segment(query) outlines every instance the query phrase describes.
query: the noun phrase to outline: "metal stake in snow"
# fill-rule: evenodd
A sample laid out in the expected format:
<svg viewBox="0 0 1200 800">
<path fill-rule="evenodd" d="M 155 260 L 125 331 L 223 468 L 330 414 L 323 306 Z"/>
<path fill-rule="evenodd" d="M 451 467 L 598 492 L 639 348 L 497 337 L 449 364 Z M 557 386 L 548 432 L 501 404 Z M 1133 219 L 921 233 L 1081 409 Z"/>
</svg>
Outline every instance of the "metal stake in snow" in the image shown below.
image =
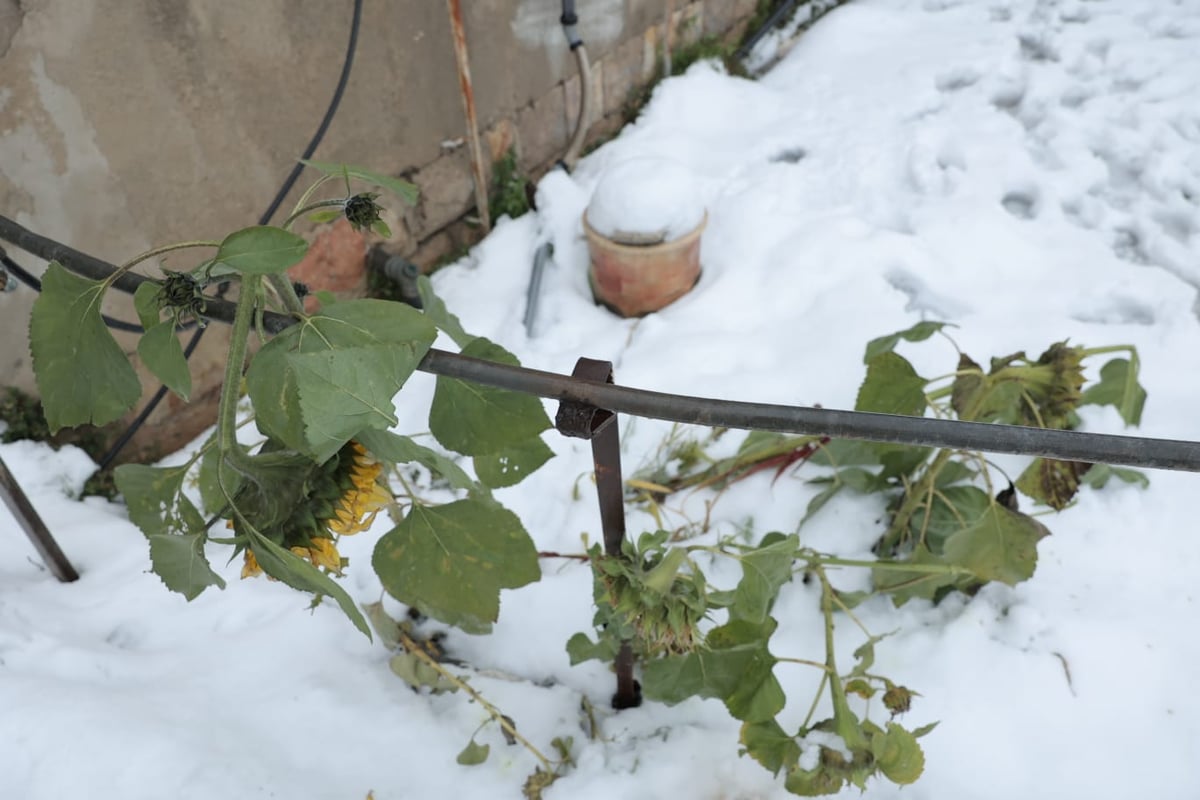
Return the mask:
<svg viewBox="0 0 1200 800">
<path fill-rule="evenodd" d="M 0 458 L 0 496 L 3 500 L 55 577 L 62 582 L 72 582 L 78 579 L 77 573 L 55 541 L 36 511 L 4 462 Z"/>
<path fill-rule="evenodd" d="M 616 413 L 579 401 L 563 400 L 556 415 L 555 426 L 562 435 L 590 440 L 592 445 L 600 514 L 606 556 L 620 558 L 625 535 L 624 499 L 619 437 Z M 633 677 L 634 654 L 630 642 L 623 641 L 617 654 L 615 666 L 617 690 L 612 699 L 612 706 L 617 710 L 639 706 L 642 700 L 640 686 Z M 613 375 L 611 362 L 580 357 L 572 374 L 573 379 L 601 384 L 612 384 Z"/>
</svg>

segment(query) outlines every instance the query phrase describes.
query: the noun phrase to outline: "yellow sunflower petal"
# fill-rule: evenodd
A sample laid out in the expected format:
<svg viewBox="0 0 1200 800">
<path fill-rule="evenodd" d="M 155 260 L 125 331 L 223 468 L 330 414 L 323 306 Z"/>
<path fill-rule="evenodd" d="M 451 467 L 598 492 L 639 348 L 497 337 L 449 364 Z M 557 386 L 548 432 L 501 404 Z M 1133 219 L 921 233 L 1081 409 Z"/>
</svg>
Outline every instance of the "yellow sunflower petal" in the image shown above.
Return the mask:
<svg viewBox="0 0 1200 800">
<path fill-rule="evenodd" d="M 332 539 L 318 538 L 312 541 L 313 546 L 309 551 L 312 562 L 317 566 L 325 567 L 334 572 L 341 572 L 341 557 Z"/>
<path fill-rule="evenodd" d="M 263 572 L 258 563 L 253 551 L 248 548 L 244 552 L 244 565 L 241 572 L 241 578 L 244 579 L 257 576 Z"/>
<path fill-rule="evenodd" d="M 376 483 L 366 495 L 363 499 L 365 511 L 376 511 L 381 510 L 386 507 L 392 502 L 393 498 L 390 492 L 384 487 Z"/>
<path fill-rule="evenodd" d="M 335 531 L 332 526 L 329 526 L 329 532 L 347 536 L 356 534 L 367 529 L 360 521 L 353 521 L 351 522 L 339 527 L 339 529 Z"/>
</svg>

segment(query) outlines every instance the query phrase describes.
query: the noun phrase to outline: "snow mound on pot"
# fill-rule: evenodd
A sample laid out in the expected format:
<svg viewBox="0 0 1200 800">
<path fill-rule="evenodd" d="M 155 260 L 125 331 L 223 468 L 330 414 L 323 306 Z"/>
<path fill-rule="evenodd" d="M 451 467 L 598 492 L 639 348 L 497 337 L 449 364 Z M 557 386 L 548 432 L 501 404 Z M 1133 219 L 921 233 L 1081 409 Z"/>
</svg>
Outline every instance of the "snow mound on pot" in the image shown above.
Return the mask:
<svg viewBox="0 0 1200 800">
<path fill-rule="evenodd" d="M 699 184 L 686 166 L 674 161 L 656 158 L 633 158 L 615 165 L 604 174 L 596 188 L 587 210 L 587 222 L 600 234 L 614 241 L 630 244 L 651 244 L 678 239 L 695 229 L 702 221 L 705 211 Z"/>
</svg>

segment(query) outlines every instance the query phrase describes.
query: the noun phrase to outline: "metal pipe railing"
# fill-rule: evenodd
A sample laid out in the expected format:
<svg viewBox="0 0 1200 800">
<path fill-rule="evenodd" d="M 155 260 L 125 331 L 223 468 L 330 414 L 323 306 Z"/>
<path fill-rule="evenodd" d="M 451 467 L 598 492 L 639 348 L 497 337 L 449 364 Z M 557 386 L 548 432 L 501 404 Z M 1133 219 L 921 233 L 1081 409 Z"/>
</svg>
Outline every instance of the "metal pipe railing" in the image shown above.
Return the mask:
<svg viewBox="0 0 1200 800">
<path fill-rule="evenodd" d="M 620 413 L 683 423 L 799 434 L 807 434 L 890 443 L 1036 456 L 1146 468 L 1200 472 L 1200 442 L 1059 430 L 896 415 L 694 397 L 582 380 L 565 375 L 486 361 L 432 348 L 417 367 L 422 371 L 561 401 L 574 401 Z M 102 279 L 116 269 L 112 265 L 31 232 L 0 215 L 0 238 L 44 259 L 56 259 L 67 268 L 93 279 Z M 235 305 L 215 298 L 208 303 L 208 318 L 230 323 Z M 267 312 L 263 327 L 276 333 L 295 323 L 294 317 Z M 147 278 L 128 275 L 133 287 Z M 127 291 L 129 283 L 121 279 L 115 285 Z"/>
</svg>

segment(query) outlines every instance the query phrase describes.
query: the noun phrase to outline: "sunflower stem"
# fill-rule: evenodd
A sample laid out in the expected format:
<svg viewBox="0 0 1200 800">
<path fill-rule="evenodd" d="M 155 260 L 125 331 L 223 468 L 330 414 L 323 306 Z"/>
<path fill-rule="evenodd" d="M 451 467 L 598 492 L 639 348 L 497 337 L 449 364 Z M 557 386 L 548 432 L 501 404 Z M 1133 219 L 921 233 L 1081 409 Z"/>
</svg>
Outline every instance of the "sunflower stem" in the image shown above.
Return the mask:
<svg viewBox="0 0 1200 800">
<path fill-rule="evenodd" d="M 521 744 L 540 761 L 542 766 L 547 772 L 554 773 L 555 769 L 551 761 L 523 736 L 502 712 L 488 701 L 466 682 L 446 669 L 443 665 L 431 656 L 416 642 L 401 629 L 399 635 L 400 641 L 407 652 L 411 653 L 432 668 L 448 681 L 466 693 L 483 707 L 504 731 Z"/>
<path fill-rule="evenodd" d="M 223 383 L 218 408 L 218 448 L 221 454 L 221 461 L 236 465 L 244 462 L 245 457 L 236 442 L 237 417 L 237 407 L 241 392 L 241 380 L 247 349 L 248 339 L 261 280 L 260 275 L 243 275 L 241 290 L 232 327 Z"/>
</svg>

